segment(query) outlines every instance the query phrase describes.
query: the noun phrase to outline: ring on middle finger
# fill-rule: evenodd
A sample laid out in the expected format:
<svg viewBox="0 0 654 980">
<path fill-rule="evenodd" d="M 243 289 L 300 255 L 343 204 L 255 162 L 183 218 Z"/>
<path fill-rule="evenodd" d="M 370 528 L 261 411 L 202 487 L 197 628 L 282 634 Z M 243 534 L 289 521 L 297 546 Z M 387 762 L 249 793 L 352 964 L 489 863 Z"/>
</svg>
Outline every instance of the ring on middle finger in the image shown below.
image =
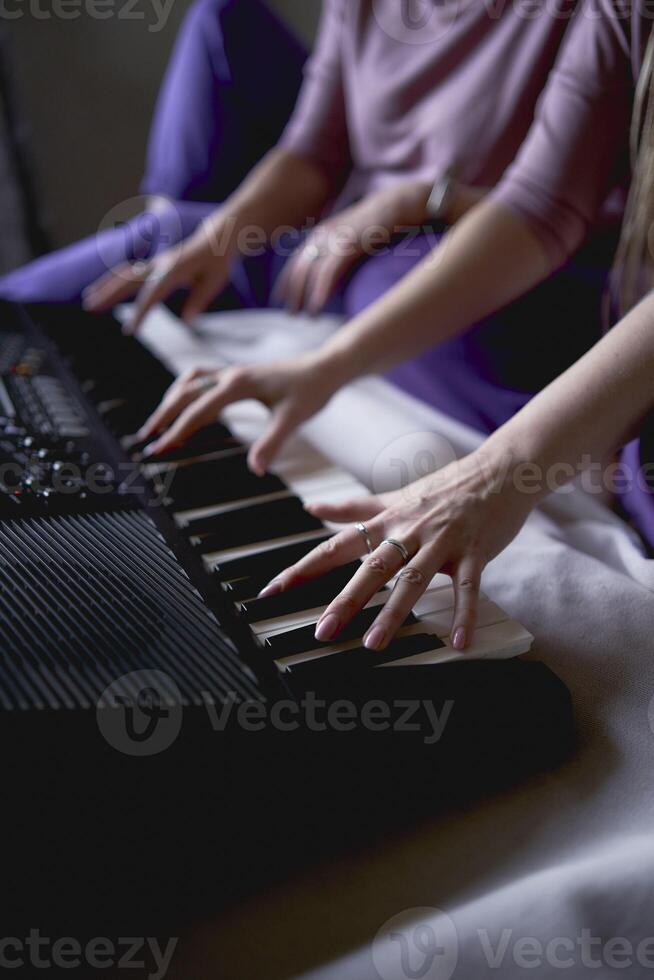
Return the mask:
<svg viewBox="0 0 654 980">
<path fill-rule="evenodd" d="M 392 546 L 399 552 L 402 557 L 404 565 L 408 563 L 411 557 L 406 547 L 399 541 L 393 538 L 387 538 L 382 541 L 382 544 L 387 544 Z"/>
</svg>

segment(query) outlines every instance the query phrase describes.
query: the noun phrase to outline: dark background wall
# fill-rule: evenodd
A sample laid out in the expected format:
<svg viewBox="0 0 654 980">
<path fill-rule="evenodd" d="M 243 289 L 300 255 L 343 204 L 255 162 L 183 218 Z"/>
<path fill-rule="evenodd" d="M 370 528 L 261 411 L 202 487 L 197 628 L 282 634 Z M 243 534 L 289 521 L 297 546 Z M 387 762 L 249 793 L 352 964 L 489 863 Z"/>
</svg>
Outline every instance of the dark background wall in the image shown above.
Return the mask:
<svg viewBox="0 0 654 980">
<path fill-rule="evenodd" d="M 11 11 L 21 11 L 22 15 L 5 22 L 18 97 L 30 127 L 30 140 L 40 198 L 44 205 L 47 228 L 55 245 L 62 245 L 94 231 L 114 204 L 135 195 L 143 165 L 146 136 L 156 94 L 178 28 L 190 0 L 168 0 L 171 10 L 162 30 L 148 30 L 158 22 L 150 0 L 135 0 L 134 10 L 142 19 L 119 19 L 115 15 L 99 21 L 83 12 L 78 18 L 63 19 L 60 13 L 73 13 L 75 8 L 56 7 L 62 0 L 38 0 L 37 10 L 51 14 L 36 16 L 30 10 L 31 0 L 14 0 L 6 5 Z M 320 7 L 319 0 L 269 0 L 271 6 L 281 14 L 310 45 Z M 116 9 L 126 1 L 117 0 Z"/>
</svg>

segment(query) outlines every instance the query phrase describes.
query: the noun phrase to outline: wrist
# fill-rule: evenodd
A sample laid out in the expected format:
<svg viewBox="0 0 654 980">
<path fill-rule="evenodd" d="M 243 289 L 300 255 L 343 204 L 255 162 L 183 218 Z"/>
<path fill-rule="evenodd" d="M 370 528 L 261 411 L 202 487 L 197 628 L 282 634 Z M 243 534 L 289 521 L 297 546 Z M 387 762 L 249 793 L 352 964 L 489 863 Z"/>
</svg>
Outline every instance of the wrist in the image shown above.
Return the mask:
<svg viewBox="0 0 654 980">
<path fill-rule="evenodd" d="M 395 205 L 394 224 L 400 225 L 421 226 L 428 220 L 428 204 L 433 186 L 425 181 L 411 181 L 399 186 L 396 192 L 397 196 Z"/>
<path fill-rule="evenodd" d="M 503 431 L 504 427 L 492 434 L 476 452 L 487 468 L 494 485 L 502 492 L 513 496 L 517 506 L 530 509 L 538 504 L 560 486 L 570 481 L 574 475 L 564 466 L 552 465 L 553 457 L 537 434 L 519 431 Z"/>
<path fill-rule="evenodd" d="M 313 353 L 312 365 L 318 378 L 324 378 L 332 390 L 335 391 L 343 387 L 365 372 L 358 369 L 357 362 L 350 345 L 342 342 L 342 338 L 338 335 Z"/>
<path fill-rule="evenodd" d="M 195 234 L 208 240 L 212 251 L 218 257 L 231 259 L 236 257 L 239 253 L 239 240 L 246 223 L 242 214 L 239 210 L 230 208 L 227 202 L 209 215 L 201 224 Z"/>
</svg>

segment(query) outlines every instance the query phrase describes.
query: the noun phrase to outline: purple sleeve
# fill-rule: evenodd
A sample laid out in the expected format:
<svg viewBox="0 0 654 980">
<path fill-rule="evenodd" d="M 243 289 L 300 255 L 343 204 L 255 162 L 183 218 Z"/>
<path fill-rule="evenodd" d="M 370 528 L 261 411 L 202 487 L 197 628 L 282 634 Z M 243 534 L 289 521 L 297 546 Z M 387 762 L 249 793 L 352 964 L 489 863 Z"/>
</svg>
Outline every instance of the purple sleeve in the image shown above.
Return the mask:
<svg viewBox="0 0 654 980">
<path fill-rule="evenodd" d="M 315 48 L 304 69 L 304 81 L 292 116 L 280 140 L 279 145 L 313 161 L 325 170 L 330 180 L 337 185 L 350 165 L 350 159 L 342 68 L 345 3 L 341 0 L 323 0 L 323 10 Z"/>
<path fill-rule="evenodd" d="M 623 176 L 634 91 L 625 18 L 618 15 L 611 0 L 602 0 L 591 10 L 582 4 L 569 28 L 566 40 L 538 106 L 534 123 L 515 161 L 491 196 L 525 219 L 542 242 L 554 267 L 561 265 L 580 244 L 595 220 L 610 190 Z"/>
</svg>

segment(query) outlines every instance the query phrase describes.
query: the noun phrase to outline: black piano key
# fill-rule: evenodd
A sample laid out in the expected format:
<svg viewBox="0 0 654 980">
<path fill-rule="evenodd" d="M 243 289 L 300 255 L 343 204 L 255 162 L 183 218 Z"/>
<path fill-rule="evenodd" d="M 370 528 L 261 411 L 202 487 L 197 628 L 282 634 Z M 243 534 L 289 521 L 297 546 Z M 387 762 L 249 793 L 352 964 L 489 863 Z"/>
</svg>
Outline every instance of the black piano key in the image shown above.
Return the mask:
<svg viewBox="0 0 654 980">
<path fill-rule="evenodd" d="M 255 579 L 245 578 L 220 583 L 227 599 L 235 604 L 243 600 L 255 598 L 266 583 L 260 585 Z"/>
<path fill-rule="evenodd" d="M 216 423 L 206 427 L 199 432 L 194 434 L 184 445 L 152 457 L 152 461 L 169 463 L 189 460 L 195 457 L 230 449 L 239 448 L 242 444 L 233 436 L 228 428 L 220 423 Z M 135 438 L 130 440 L 126 448 L 133 456 L 140 455 L 151 440 L 140 441 Z"/>
<path fill-rule="evenodd" d="M 158 403 L 156 399 L 145 401 L 141 399 L 135 400 L 118 398 L 114 400 L 108 400 L 101 402 L 98 406 L 98 410 L 106 426 L 115 434 L 121 438 L 130 434 L 154 411 Z"/>
<path fill-rule="evenodd" d="M 213 567 L 213 573 L 220 581 L 227 582 L 245 579 L 251 579 L 253 591 L 247 594 L 244 598 L 255 595 L 279 573 L 305 556 L 321 543 L 332 536 L 332 532 L 326 530 L 325 533 L 304 541 L 294 542 L 254 554 L 223 561 Z"/>
<path fill-rule="evenodd" d="M 285 491 L 286 487 L 278 477 L 270 474 L 258 477 L 248 469 L 245 455 L 239 454 L 218 459 L 189 464 L 175 470 L 167 495 L 176 511 L 235 502 L 242 499 Z M 157 489 L 161 489 L 163 480 L 169 479 L 169 474 L 162 474 L 154 477 L 153 481 Z"/>
<path fill-rule="evenodd" d="M 370 651 L 363 647 L 349 650 L 287 666 L 282 665 L 280 669 L 287 673 L 292 682 L 298 681 L 304 688 L 336 675 L 345 676 L 375 668 L 395 661 L 407 659 L 425 652 L 445 648 L 444 642 L 434 634 L 420 633 L 405 637 L 398 637 L 383 651 Z"/>
<path fill-rule="evenodd" d="M 348 583 L 361 566 L 359 562 L 354 562 L 333 570 L 317 579 L 303 583 L 287 592 L 266 597 L 250 599 L 239 604 L 239 611 L 250 623 L 292 614 L 316 607 L 327 605 Z"/>
<path fill-rule="evenodd" d="M 334 645 L 363 637 L 374 620 L 380 613 L 382 606 L 367 607 L 356 615 L 350 623 L 333 639 L 322 643 L 315 639 L 315 623 L 289 630 L 266 638 L 264 642 L 264 649 L 272 655 L 275 660 L 313 650 L 325 646 Z M 407 626 L 415 624 L 417 620 L 413 614 L 409 615 L 402 625 Z"/>
<path fill-rule="evenodd" d="M 224 513 L 190 521 L 185 530 L 189 536 L 200 536 L 202 539 L 198 546 L 198 550 L 203 553 L 225 550 L 229 548 L 248 545 L 296 534 L 319 530 L 323 527 L 322 522 L 307 512 L 298 497 L 287 497 L 234 509 Z"/>
</svg>

